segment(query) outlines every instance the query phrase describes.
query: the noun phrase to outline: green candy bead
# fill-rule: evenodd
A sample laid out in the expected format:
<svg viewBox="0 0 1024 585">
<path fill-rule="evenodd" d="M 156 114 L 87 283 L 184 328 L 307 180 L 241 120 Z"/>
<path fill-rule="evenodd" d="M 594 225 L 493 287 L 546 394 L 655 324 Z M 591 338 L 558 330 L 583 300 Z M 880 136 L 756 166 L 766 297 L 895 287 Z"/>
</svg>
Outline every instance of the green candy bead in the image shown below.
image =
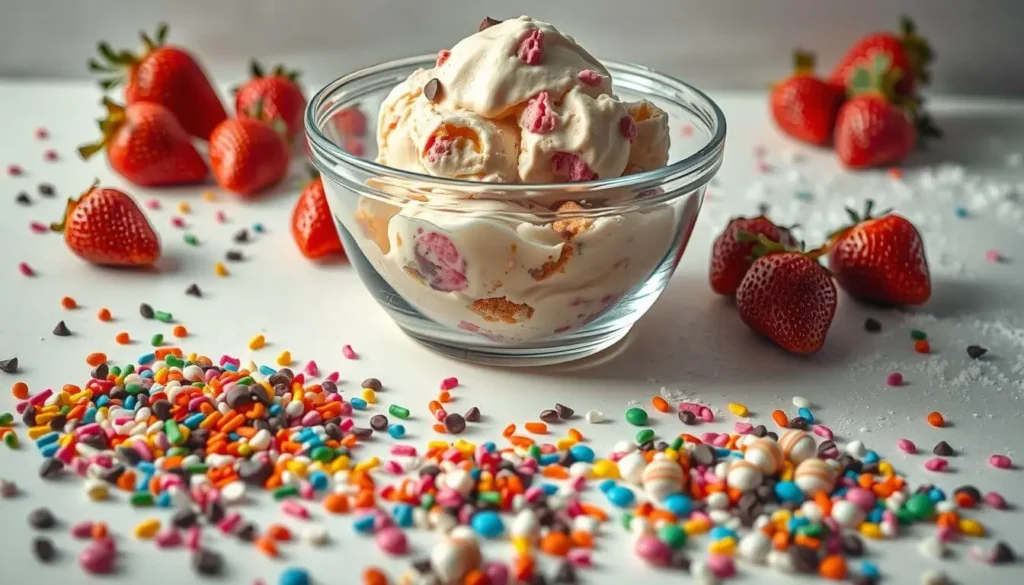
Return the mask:
<svg viewBox="0 0 1024 585">
<path fill-rule="evenodd" d="M 628 422 L 636 426 L 641 426 L 647 424 L 648 420 L 648 415 L 646 411 L 640 408 L 632 407 L 625 412 L 625 417 Z"/>
<path fill-rule="evenodd" d="M 675 551 L 685 546 L 687 541 L 687 534 L 678 524 L 667 524 L 660 529 L 658 529 L 657 537 Z"/>
</svg>

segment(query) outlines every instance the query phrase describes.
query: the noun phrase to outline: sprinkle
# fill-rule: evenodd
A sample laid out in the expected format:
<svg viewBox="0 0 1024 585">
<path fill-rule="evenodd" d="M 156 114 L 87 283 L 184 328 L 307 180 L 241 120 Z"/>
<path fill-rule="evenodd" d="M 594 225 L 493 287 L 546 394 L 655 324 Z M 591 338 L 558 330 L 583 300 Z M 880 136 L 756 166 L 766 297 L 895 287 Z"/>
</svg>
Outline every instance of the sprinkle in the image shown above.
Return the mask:
<svg viewBox="0 0 1024 585">
<path fill-rule="evenodd" d="M 443 379 L 440 385 L 440 391 L 448 391 L 458 386 L 459 382 L 457 378 L 453 377 L 450 377 Z"/>
<path fill-rule="evenodd" d="M 940 456 L 946 457 L 954 455 L 954 451 L 952 447 L 945 441 L 940 441 L 933 449 L 933 454 Z"/>
<path fill-rule="evenodd" d="M 648 418 L 647 412 L 640 408 L 632 407 L 625 412 L 625 418 L 631 425 L 640 426 L 647 424 Z"/>
<path fill-rule="evenodd" d="M 30 230 L 35 233 L 44 234 L 49 232 L 49 228 L 44 224 L 38 221 L 30 221 Z"/>
<path fill-rule="evenodd" d="M 911 441 L 907 439 L 899 439 L 897 442 L 897 447 L 902 451 L 909 454 L 914 454 L 917 450 L 915 444 Z"/>
<path fill-rule="evenodd" d="M 771 416 L 773 420 L 779 427 L 784 428 L 788 428 L 790 423 L 788 417 L 784 411 L 778 409 L 773 411 Z"/>
<path fill-rule="evenodd" d="M 151 338 L 150 342 L 152 346 L 156 347 L 162 345 L 164 340 L 164 336 L 160 333 L 155 333 Z"/>
<path fill-rule="evenodd" d="M 56 150 L 50 149 L 44 150 L 44 160 L 51 162 L 58 160 L 58 154 Z"/>
<path fill-rule="evenodd" d="M 482 417 L 479 407 L 473 406 L 464 414 L 464 418 L 469 422 L 479 422 Z"/>
<path fill-rule="evenodd" d="M 574 409 L 560 403 L 556 403 L 554 408 L 557 414 L 559 419 L 564 420 L 568 420 L 572 418 L 575 413 Z"/>
<path fill-rule="evenodd" d="M 228 250 L 225 256 L 226 260 L 232 262 L 238 262 L 244 260 L 244 256 L 242 252 L 238 250 Z"/>
<path fill-rule="evenodd" d="M 928 341 L 922 339 L 915 342 L 913 347 L 915 352 L 923 354 L 927 354 L 930 353 L 930 345 Z"/>
<path fill-rule="evenodd" d="M 193 246 L 197 246 L 199 243 L 198 238 L 194 234 L 190 233 L 186 233 L 183 237 L 184 242 L 189 245 Z"/>
<path fill-rule="evenodd" d="M 750 414 L 747 406 L 743 404 L 739 403 L 732 402 L 727 405 L 730 412 L 735 415 L 739 417 L 746 417 Z"/>
<path fill-rule="evenodd" d="M 927 334 L 921 330 L 913 329 L 910 332 L 911 338 L 915 340 L 923 340 L 927 339 Z"/>
<path fill-rule="evenodd" d="M 108 361 L 105 353 L 99 352 L 95 352 L 88 355 L 86 359 L 86 363 L 92 367 L 96 367 Z"/>
<path fill-rule="evenodd" d="M 155 311 L 153 314 L 153 318 L 161 322 L 165 323 L 169 323 L 173 321 L 173 316 L 170 312 L 162 311 Z"/>
<path fill-rule="evenodd" d="M 55 327 L 53 331 L 53 335 L 63 337 L 71 336 L 71 332 L 68 328 L 62 319 Z"/>
<path fill-rule="evenodd" d="M 984 495 L 984 499 L 985 503 L 992 507 L 996 509 L 1006 509 L 1007 505 L 1006 501 L 999 493 L 995 492 L 989 492 Z"/>
<path fill-rule="evenodd" d="M 978 345 L 969 345 L 966 349 L 968 356 L 972 359 L 979 359 L 989 351 L 985 348 Z"/>
<path fill-rule="evenodd" d="M 183 201 L 178 203 L 177 208 L 179 212 L 183 214 L 187 214 L 191 212 L 191 207 L 187 202 Z"/>
<path fill-rule="evenodd" d="M 535 434 L 545 434 L 548 432 L 548 428 L 546 424 L 542 422 L 528 422 L 524 424 L 525 431 Z"/>
<path fill-rule="evenodd" d="M 97 313 L 97 317 L 100 321 L 107 322 L 112 321 L 112 314 L 108 308 L 101 308 Z"/>
<path fill-rule="evenodd" d="M 152 539 L 160 529 L 160 520 L 153 518 L 151 518 L 138 523 L 133 530 L 134 536 L 139 539 Z"/>
<path fill-rule="evenodd" d="M 927 460 L 924 465 L 926 469 L 930 471 L 937 472 L 945 471 L 948 467 L 948 462 L 944 459 L 936 457 L 931 459 Z"/>
<path fill-rule="evenodd" d="M 217 262 L 214 266 L 214 271 L 217 276 L 221 277 L 225 277 L 229 274 L 227 269 L 225 265 L 221 262 Z"/>
<path fill-rule="evenodd" d="M 288 366 L 292 363 L 292 356 L 289 351 L 285 350 L 280 353 L 277 357 L 276 362 L 278 365 L 283 367 Z"/>
<path fill-rule="evenodd" d="M 881 331 L 882 325 L 879 321 L 873 318 L 867 318 L 864 323 L 864 329 L 869 332 L 875 333 Z"/>
<path fill-rule="evenodd" d="M 943 417 L 938 411 L 933 411 L 927 414 L 926 420 L 931 426 L 940 428 L 944 426 L 945 422 Z"/>
<path fill-rule="evenodd" d="M 31 205 L 31 200 L 27 192 L 22 191 L 16 196 L 15 200 L 18 204 L 23 205 Z"/>
<path fill-rule="evenodd" d="M 115 342 L 121 345 L 127 345 L 130 341 L 130 335 L 126 332 L 119 332 L 115 337 Z"/>
<path fill-rule="evenodd" d="M 47 129 L 43 127 L 38 127 L 35 131 L 35 138 L 38 140 L 44 140 L 48 138 L 49 134 Z"/>
<path fill-rule="evenodd" d="M 227 221 L 227 217 L 224 211 L 220 210 L 218 210 L 215 214 L 215 218 L 218 223 L 226 223 Z"/>
<path fill-rule="evenodd" d="M 30 277 L 34 276 L 35 274 L 34 270 L 25 262 L 20 262 L 18 265 L 19 271 L 23 276 Z"/>
<path fill-rule="evenodd" d="M 259 350 L 265 346 L 265 336 L 261 334 L 257 334 L 257 335 L 251 338 L 248 344 L 249 350 Z"/>
<path fill-rule="evenodd" d="M 171 223 L 173 227 L 181 229 L 185 227 L 185 221 L 181 218 L 176 216 L 171 218 Z"/>
<path fill-rule="evenodd" d="M 37 189 L 39 194 L 45 197 L 52 197 L 55 195 L 56 191 L 53 185 L 48 183 L 40 183 Z"/>
<path fill-rule="evenodd" d="M 197 298 L 202 296 L 201 291 L 197 284 L 194 283 L 189 285 L 185 292 L 186 295 L 197 297 Z"/>
<path fill-rule="evenodd" d="M 161 208 L 161 204 L 159 200 L 154 198 L 146 200 L 145 205 L 149 210 L 158 210 Z"/>
<path fill-rule="evenodd" d="M 956 217 L 963 219 L 968 217 L 969 213 L 965 207 L 961 206 L 957 206 L 955 209 L 955 213 Z"/>
<path fill-rule="evenodd" d="M 989 457 L 989 461 L 990 465 L 996 468 L 1003 469 L 1007 469 L 1011 468 L 1012 464 L 1011 459 L 1007 456 L 998 454 L 994 454 Z"/>
<path fill-rule="evenodd" d="M 188 333 L 187 329 L 182 325 L 176 325 L 172 330 L 172 335 L 178 338 L 182 338 L 187 337 Z"/>
<path fill-rule="evenodd" d="M 1004 261 L 1004 256 L 998 250 L 990 249 L 985 252 L 984 257 L 985 261 L 993 263 L 1000 263 Z"/>
<path fill-rule="evenodd" d="M 393 416 L 400 419 L 405 420 L 409 419 L 410 415 L 409 409 L 395 404 L 389 406 L 388 412 Z"/>
<path fill-rule="evenodd" d="M 9 176 L 18 176 L 22 175 L 24 171 L 19 165 L 15 164 L 9 164 L 7 167 L 7 172 Z"/>
<path fill-rule="evenodd" d="M 357 359 L 357 355 L 350 345 L 344 345 L 342 349 L 342 355 L 346 358 L 352 360 Z"/>
<path fill-rule="evenodd" d="M 670 406 L 666 400 L 660 396 L 654 396 L 652 399 L 652 406 L 660 412 L 667 413 L 671 411 Z"/>
<path fill-rule="evenodd" d="M 893 372 L 888 374 L 886 378 L 886 384 L 890 386 L 898 386 L 902 385 L 903 381 L 903 377 L 901 373 L 897 372 Z"/>
<path fill-rule="evenodd" d="M 254 223 L 252 227 L 253 231 L 258 232 L 256 233 L 261 233 L 265 232 L 265 230 L 264 226 L 260 223 Z"/>
<path fill-rule="evenodd" d="M 315 361 L 310 360 L 306 365 L 303 371 L 307 376 L 314 377 L 318 376 L 319 372 L 318 367 Z"/>
</svg>

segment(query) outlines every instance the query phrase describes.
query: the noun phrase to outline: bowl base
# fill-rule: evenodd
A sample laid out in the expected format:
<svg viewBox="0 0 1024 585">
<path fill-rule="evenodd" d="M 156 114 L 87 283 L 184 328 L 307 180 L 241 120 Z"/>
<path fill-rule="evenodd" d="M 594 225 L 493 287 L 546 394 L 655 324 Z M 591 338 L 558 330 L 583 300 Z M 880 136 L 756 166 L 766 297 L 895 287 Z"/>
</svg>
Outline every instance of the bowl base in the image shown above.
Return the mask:
<svg viewBox="0 0 1024 585">
<path fill-rule="evenodd" d="M 564 340 L 552 341 L 551 345 L 537 344 L 510 347 L 453 345 L 442 342 L 433 337 L 425 336 L 405 327 L 400 327 L 407 335 L 431 349 L 443 355 L 460 360 L 484 365 L 506 367 L 538 367 L 565 363 L 579 360 L 592 356 L 616 345 L 626 337 L 632 327 L 631 323 L 621 328 L 606 332 L 598 336 L 590 336 L 571 344 L 566 344 Z"/>
</svg>

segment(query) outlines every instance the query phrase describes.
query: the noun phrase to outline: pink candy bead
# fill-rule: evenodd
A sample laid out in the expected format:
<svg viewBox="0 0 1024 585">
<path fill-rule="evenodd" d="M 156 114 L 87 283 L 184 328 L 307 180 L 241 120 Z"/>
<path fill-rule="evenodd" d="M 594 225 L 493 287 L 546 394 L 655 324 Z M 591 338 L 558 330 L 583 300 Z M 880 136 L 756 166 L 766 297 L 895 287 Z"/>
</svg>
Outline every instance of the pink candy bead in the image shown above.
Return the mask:
<svg viewBox="0 0 1024 585">
<path fill-rule="evenodd" d="M 161 204 L 159 200 L 151 198 L 146 201 L 146 208 L 153 210 L 157 210 L 161 208 Z"/>
<path fill-rule="evenodd" d="M 319 372 L 318 367 L 315 361 L 312 360 L 305 366 L 304 371 L 306 375 L 313 377 L 317 376 Z"/>
<path fill-rule="evenodd" d="M 827 440 L 832 440 L 834 435 L 832 430 L 830 428 L 823 425 L 814 425 L 812 429 L 813 433 Z"/>
<path fill-rule="evenodd" d="M 721 579 L 728 578 L 734 576 L 736 572 L 735 565 L 731 556 L 719 554 L 709 554 L 706 559 L 707 566 L 715 576 Z"/>
<path fill-rule="evenodd" d="M 217 527 L 222 533 L 227 534 L 231 533 L 240 524 L 242 519 L 240 514 L 236 512 L 232 512 L 225 516 L 221 521 L 217 523 Z"/>
<path fill-rule="evenodd" d="M 183 219 L 179 217 L 172 217 L 171 222 L 173 227 L 178 228 L 182 228 L 186 225 Z"/>
<path fill-rule="evenodd" d="M 333 383 L 337 383 L 340 377 L 340 373 L 336 371 L 329 373 L 328 375 L 325 379 L 325 380 Z"/>
<path fill-rule="evenodd" d="M 748 434 L 752 432 L 754 427 L 751 423 L 737 421 L 734 425 L 734 429 L 736 433 L 743 435 Z"/>
<path fill-rule="evenodd" d="M 897 447 L 902 451 L 909 454 L 913 454 L 917 452 L 916 446 L 913 442 L 907 439 L 899 439 L 897 443 Z"/>
<path fill-rule="evenodd" d="M 401 444 L 399 445 L 395 445 L 390 448 L 390 454 L 397 456 L 414 456 L 418 453 L 415 447 L 410 445 Z"/>
<path fill-rule="evenodd" d="M 155 537 L 155 541 L 158 547 L 163 548 L 170 548 L 180 546 L 182 542 L 182 538 L 180 532 L 175 528 L 171 527 L 160 531 Z"/>
<path fill-rule="evenodd" d="M 299 503 L 292 500 L 286 500 L 280 504 L 281 512 L 292 517 L 303 519 L 308 519 L 310 515 L 308 510 Z"/>
<path fill-rule="evenodd" d="M 76 538 L 89 538 L 91 535 L 92 529 L 94 525 L 92 521 L 84 521 L 73 525 L 70 530 L 71 535 Z"/>
<path fill-rule="evenodd" d="M 1008 456 L 997 454 L 989 456 L 989 463 L 994 467 L 1001 469 L 1009 469 L 1012 465 L 1012 461 Z"/>
<path fill-rule="evenodd" d="M 984 495 L 984 500 L 990 507 L 1002 510 L 1007 508 L 1007 504 L 1003 496 L 996 492 L 989 492 Z"/>
<path fill-rule="evenodd" d="M 184 541 L 186 547 L 191 550 L 196 550 L 199 548 L 201 536 L 201 528 L 198 526 L 192 526 L 187 530 Z"/>
<path fill-rule="evenodd" d="M 35 233 L 46 233 L 50 231 L 48 227 L 44 224 L 38 221 L 30 221 L 30 230 Z"/>
<path fill-rule="evenodd" d="M 30 277 L 35 275 L 33 270 L 28 264 L 24 262 L 20 262 L 18 265 L 19 271 L 23 276 Z"/>
<path fill-rule="evenodd" d="M 930 471 L 937 472 L 945 471 L 948 467 L 948 463 L 945 459 L 939 458 L 933 458 L 926 461 L 924 465 L 926 469 Z"/>
<path fill-rule="evenodd" d="M 636 540 L 634 551 L 636 555 L 650 564 L 658 566 L 664 566 L 668 564 L 671 558 L 672 553 L 670 547 L 665 543 L 653 535 L 644 535 Z"/>
<path fill-rule="evenodd" d="M 79 562 L 82 568 L 89 573 L 98 574 L 105 574 L 109 573 L 113 570 L 115 557 L 115 552 L 106 547 L 95 544 L 83 550 L 79 556 Z"/>
<path fill-rule="evenodd" d="M 591 556 L 590 552 L 586 549 L 580 548 L 574 548 L 569 550 L 566 556 L 566 560 L 573 565 L 580 567 L 588 567 L 592 565 Z"/>
<path fill-rule="evenodd" d="M 357 359 L 357 355 L 350 345 L 344 345 L 342 349 L 342 354 L 345 358 L 355 360 L 353 359 Z"/>
<path fill-rule="evenodd" d="M 903 377 L 901 373 L 897 372 L 893 372 L 888 374 L 886 378 L 886 384 L 890 386 L 900 386 L 903 382 Z"/>
<path fill-rule="evenodd" d="M 376 544 L 383 552 L 394 555 L 398 555 L 405 554 L 408 549 L 408 542 L 405 534 L 401 529 L 394 527 L 387 527 L 376 533 Z"/>
<path fill-rule="evenodd" d="M 448 391 L 458 386 L 460 381 L 455 377 L 449 377 L 441 381 L 440 387 L 440 391 Z"/>
</svg>

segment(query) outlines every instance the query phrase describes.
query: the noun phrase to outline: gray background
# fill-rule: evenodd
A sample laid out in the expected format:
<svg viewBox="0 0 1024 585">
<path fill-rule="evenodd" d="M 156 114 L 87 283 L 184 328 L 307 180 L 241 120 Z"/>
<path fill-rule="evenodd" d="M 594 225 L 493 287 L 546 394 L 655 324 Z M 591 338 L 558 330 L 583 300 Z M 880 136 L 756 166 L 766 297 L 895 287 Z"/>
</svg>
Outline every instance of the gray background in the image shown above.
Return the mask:
<svg viewBox="0 0 1024 585">
<path fill-rule="evenodd" d="M 910 13 L 938 51 L 934 91 L 959 94 L 1024 95 L 1024 63 L 1020 40 L 1024 16 L 1024 0 L 625 0 L 485 2 L 481 0 L 367 0 L 182 0 L 157 2 L 149 0 L 0 0 L 0 76 L 65 77 L 86 75 L 84 63 L 101 37 L 120 47 L 136 47 L 139 28 L 153 29 L 160 19 L 172 24 L 171 41 L 191 47 L 220 82 L 230 85 L 243 77 L 249 56 L 282 61 L 306 71 L 309 84 L 320 83 L 357 67 L 396 57 L 442 49 L 473 30 L 486 13 L 501 18 L 526 14 L 552 22 L 575 36 L 596 54 L 647 64 L 712 89 L 759 89 L 788 72 L 790 51 L 795 45 L 817 50 L 824 71 L 860 33 L 874 29 L 893 29 L 901 12 Z"/>
</svg>

